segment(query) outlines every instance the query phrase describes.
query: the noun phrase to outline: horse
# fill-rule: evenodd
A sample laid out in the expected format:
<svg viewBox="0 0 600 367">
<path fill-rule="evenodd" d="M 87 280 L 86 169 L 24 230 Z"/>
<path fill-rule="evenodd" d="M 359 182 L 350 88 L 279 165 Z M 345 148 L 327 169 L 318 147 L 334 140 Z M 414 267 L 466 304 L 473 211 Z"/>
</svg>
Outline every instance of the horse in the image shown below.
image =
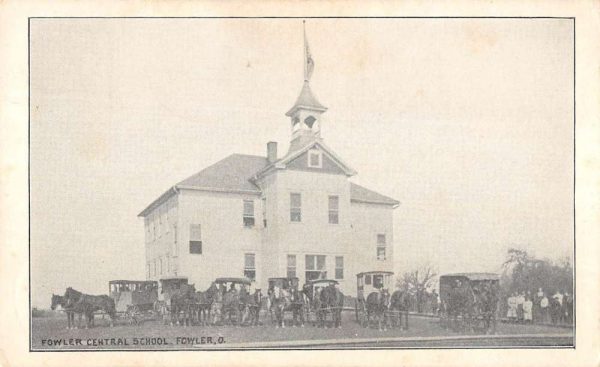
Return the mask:
<svg viewBox="0 0 600 367">
<path fill-rule="evenodd" d="M 191 326 L 192 320 L 192 313 L 194 302 L 195 287 L 192 283 L 191 285 L 186 285 L 175 291 L 171 296 L 170 304 L 171 310 L 171 325 L 175 324 L 185 326 Z M 179 318 L 182 313 L 183 315 L 183 319 Z"/>
<path fill-rule="evenodd" d="M 472 322 L 475 305 L 475 295 L 471 287 L 466 287 L 461 285 L 449 289 L 447 299 L 442 304 L 451 326 L 454 330 L 458 330 L 458 318 L 461 317 L 462 321 L 461 325 L 464 330 L 472 330 L 473 327 Z"/>
<path fill-rule="evenodd" d="M 55 310 L 57 306 L 61 306 L 61 308 L 66 312 L 68 322 L 67 329 L 70 329 L 71 327 L 76 328 L 74 317 L 75 315 L 75 311 L 66 308 L 67 301 L 63 296 L 52 294 L 51 303 L 51 310 Z M 81 325 L 82 313 L 78 313 L 79 319 L 79 325 Z"/>
<path fill-rule="evenodd" d="M 383 329 L 386 330 L 385 316 L 387 310 L 390 303 L 390 297 L 389 293 L 387 289 L 383 289 L 379 291 L 372 292 L 367 296 L 366 303 L 366 323 L 362 326 L 367 327 L 370 325 L 371 317 L 374 316 L 378 323 L 378 328 L 381 332 L 383 324 Z"/>
<path fill-rule="evenodd" d="M 496 314 L 499 300 L 497 294 L 497 290 L 494 285 L 488 284 L 484 284 L 480 290 L 479 289 L 476 295 L 476 306 L 482 318 L 483 324 L 486 334 L 494 333 L 496 329 Z"/>
<path fill-rule="evenodd" d="M 390 323 L 390 327 L 394 327 L 396 324 L 401 330 L 403 329 L 402 320 L 404 315 L 405 327 L 407 331 L 409 327 L 408 322 L 408 316 L 411 304 L 410 300 L 410 296 L 407 291 L 397 290 L 392 293 L 390 301 L 388 309 L 393 312 L 391 312 Z"/>
<path fill-rule="evenodd" d="M 302 289 L 302 293 L 304 296 L 304 307 L 308 309 L 313 311 L 316 317 L 316 320 L 313 319 L 312 324 L 314 326 L 322 327 L 324 324 L 324 319 L 321 323 L 321 317 L 325 315 L 321 310 L 323 306 L 321 299 L 321 295 L 322 289 L 319 287 L 315 287 L 305 284 Z M 307 318 L 310 319 L 310 316 Z"/>
<path fill-rule="evenodd" d="M 299 325 L 299 326 L 304 327 L 304 302 L 302 297 L 302 293 L 295 289 L 288 290 L 275 286 L 269 295 L 271 308 L 275 310 L 276 322 L 277 327 L 285 328 L 285 311 L 292 311 L 293 317 L 293 326 Z"/>
<path fill-rule="evenodd" d="M 197 315 L 198 322 L 202 325 L 207 325 L 210 320 L 210 314 L 212 302 L 215 295 L 218 291 L 215 283 L 213 282 L 207 290 L 203 292 L 198 290 L 194 295 L 194 311 Z"/>
<path fill-rule="evenodd" d="M 114 300 L 108 296 L 104 295 L 88 295 L 78 291 L 70 287 L 68 287 L 65 292 L 66 308 L 71 309 L 75 312 L 85 314 L 87 321 L 86 327 L 93 327 L 94 323 L 94 312 L 101 310 L 110 316 L 110 326 L 112 327 L 116 318 L 116 309 Z"/>
<path fill-rule="evenodd" d="M 241 300 L 243 304 L 243 311 L 241 321 L 242 325 L 248 320 L 251 326 L 255 326 L 259 325 L 259 321 L 260 311 L 262 304 L 262 300 L 263 298 L 261 289 L 256 289 L 253 295 L 248 294 L 245 298 Z"/>
<path fill-rule="evenodd" d="M 330 312 L 332 316 L 333 326 L 341 329 L 341 314 L 343 307 L 344 301 L 344 297 L 343 293 L 332 284 L 330 285 L 322 289 L 320 293 L 321 307 L 321 315 L 320 320 L 322 326 L 325 326 L 325 318 L 326 312 Z"/>
<path fill-rule="evenodd" d="M 229 323 L 233 324 L 232 316 L 234 316 L 237 324 L 240 325 L 241 312 L 240 307 L 241 305 L 239 292 L 235 290 L 231 290 L 223 295 L 222 311 L 223 315 L 223 321 L 226 317 Z"/>
<path fill-rule="evenodd" d="M 212 315 L 212 320 L 210 323 L 215 326 L 217 323 L 222 321 L 223 299 L 223 293 L 218 287 L 216 293 L 214 293 L 209 312 L 209 316 Z"/>
</svg>

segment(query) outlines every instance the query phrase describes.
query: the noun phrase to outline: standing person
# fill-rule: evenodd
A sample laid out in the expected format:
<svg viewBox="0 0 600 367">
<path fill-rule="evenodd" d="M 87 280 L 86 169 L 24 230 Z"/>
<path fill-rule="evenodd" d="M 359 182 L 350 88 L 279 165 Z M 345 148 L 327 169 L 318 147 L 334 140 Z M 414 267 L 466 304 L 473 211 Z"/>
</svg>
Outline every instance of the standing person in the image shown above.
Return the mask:
<svg viewBox="0 0 600 367">
<path fill-rule="evenodd" d="M 562 323 L 562 322 L 564 318 L 562 311 L 563 301 L 563 295 L 561 291 L 557 290 L 553 297 L 557 302 L 558 303 L 554 306 L 559 310 L 554 311 L 557 312 L 556 319 L 556 323 Z"/>
<path fill-rule="evenodd" d="M 524 293 L 519 293 L 516 300 L 517 308 L 517 318 L 519 323 L 522 323 L 524 319 L 523 320 L 524 314 L 523 309 L 523 305 L 525 301 Z"/>
<path fill-rule="evenodd" d="M 538 292 L 535 295 L 533 299 L 533 322 L 538 323 L 543 323 L 543 321 L 541 309 L 541 301 L 544 296 L 544 294 L 542 288 L 539 288 Z"/>
<path fill-rule="evenodd" d="M 523 310 L 524 316 L 523 318 L 525 323 L 532 323 L 533 317 L 532 310 L 533 312 L 533 303 L 530 296 L 527 296 L 524 301 L 523 306 Z"/>
<path fill-rule="evenodd" d="M 516 298 L 516 293 L 513 293 L 508 297 L 507 302 L 508 306 L 507 317 L 509 321 L 510 322 L 514 322 L 516 319 L 517 315 L 516 311 L 517 307 Z"/>
<path fill-rule="evenodd" d="M 563 306 L 565 318 L 565 322 L 571 324 L 573 323 L 573 299 L 572 295 L 566 292 L 565 293 L 563 301 Z"/>
<path fill-rule="evenodd" d="M 548 321 L 548 311 L 549 301 L 545 294 L 542 294 L 542 297 L 540 301 L 541 317 L 541 322 L 543 323 L 547 323 Z"/>
</svg>

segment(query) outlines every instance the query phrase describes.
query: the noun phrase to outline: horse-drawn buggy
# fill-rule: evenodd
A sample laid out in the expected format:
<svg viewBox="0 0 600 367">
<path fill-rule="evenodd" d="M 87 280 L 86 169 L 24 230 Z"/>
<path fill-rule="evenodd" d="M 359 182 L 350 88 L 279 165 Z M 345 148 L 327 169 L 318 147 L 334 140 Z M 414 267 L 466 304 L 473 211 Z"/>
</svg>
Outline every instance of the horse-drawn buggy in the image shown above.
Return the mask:
<svg viewBox="0 0 600 367">
<path fill-rule="evenodd" d="M 148 318 L 153 318 L 156 316 L 155 305 L 158 299 L 158 283 L 154 281 L 113 280 L 109 282 L 109 295 L 114 301 L 117 314 L 125 316 L 130 324 L 137 324 L 142 320 Z"/>
<path fill-rule="evenodd" d="M 338 288 L 339 282 L 331 279 L 317 279 L 307 281 L 303 287 L 302 292 L 306 298 L 305 304 L 306 304 L 305 310 L 306 320 L 312 322 L 313 326 L 318 323 L 318 327 L 326 327 L 327 316 L 330 316 L 333 326 L 340 328 L 342 319 L 341 314 L 343 310 L 344 299 L 344 295 Z"/>
<path fill-rule="evenodd" d="M 355 317 L 357 322 L 365 327 L 369 327 L 372 321 L 377 321 L 379 329 L 389 327 L 395 326 L 408 329 L 408 314 L 410 306 L 408 293 L 405 291 L 397 290 L 392 293 L 390 291 L 393 287 L 393 277 L 394 273 L 389 271 L 370 271 L 357 273 L 357 295 L 355 303 Z"/>
<path fill-rule="evenodd" d="M 441 305 L 440 310 L 440 324 L 444 327 L 456 330 L 473 331 L 480 330 L 490 333 L 495 331 L 496 323 L 496 315 L 499 297 L 499 275 L 492 273 L 457 273 L 440 276 L 439 280 Z"/>
<path fill-rule="evenodd" d="M 260 289 L 255 290 L 254 294 L 249 293 L 252 282 L 248 278 L 228 277 L 217 278 L 214 282 L 217 290 L 213 298 L 210 312 L 213 316 L 213 324 L 218 322 L 241 325 L 249 319 L 253 325 L 258 324 L 258 317 L 260 309 Z"/>
<path fill-rule="evenodd" d="M 299 289 L 299 279 L 296 277 L 276 277 L 268 279 L 268 292 L 267 290 L 268 300 L 267 308 L 272 322 L 275 322 L 277 327 L 285 327 L 285 312 L 292 312 L 292 326 L 304 326 L 306 313 L 305 298 L 303 294 Z M 274 312 L 275 318 L 272 317 Z"/>
<path fill-rule="evenodd" d="M 163 278 L 159 280 L 160 284 L 160 291 L 158 296 L 158 300 L 156 304 L 156 308 L 162 316 L 164 323 L 179 324 L 191 324 L 191 314 L 190 309 L 193 302 L 193 297 L 195 293 L 195 289 L 194 285 L 189 285 L 187 277 L 172 277 L 168 278 Z"/>
</svg>

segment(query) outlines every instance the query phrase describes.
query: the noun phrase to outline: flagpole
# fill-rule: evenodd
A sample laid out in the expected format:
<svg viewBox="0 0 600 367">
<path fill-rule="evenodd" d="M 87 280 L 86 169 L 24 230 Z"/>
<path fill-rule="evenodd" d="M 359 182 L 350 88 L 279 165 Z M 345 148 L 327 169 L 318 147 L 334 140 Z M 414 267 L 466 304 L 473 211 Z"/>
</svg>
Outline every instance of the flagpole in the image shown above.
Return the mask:
<svg viewBox="0 0 600 367">
<path fill-rule="evenodd" d="M 303 20 L 303 25 L 304 45 L 303 51 L 304 69 L 304 81 L 307 81 L 307 62 L 308 64 L 306 49 L 306 35 L 305 24 L 305 20 Z"/>
</svg>

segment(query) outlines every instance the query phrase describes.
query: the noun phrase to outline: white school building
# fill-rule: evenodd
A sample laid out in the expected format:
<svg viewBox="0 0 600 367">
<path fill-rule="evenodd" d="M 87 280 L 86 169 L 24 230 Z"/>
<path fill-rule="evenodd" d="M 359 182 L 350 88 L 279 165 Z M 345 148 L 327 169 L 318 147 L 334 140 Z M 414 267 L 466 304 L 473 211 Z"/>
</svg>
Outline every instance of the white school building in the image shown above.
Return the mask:
<svg viewBox="0 0 600 367">
<path fill-rule="evenodd" d="M 254 281 L 256 288 L 266 289 L 268 277 L 298 276 L 301 285 L 308 279 L 324 278 L 337 280 L 344 294 L 356 294 L 356 273 L 375 270 L 393 271 L 393 214 L 398 201 L 351 182 L 350 178 L 358 173 L 325 143 L 320 131 L 321 116 L 327 109 L 313 96 L 305 70 L 305 80 L 297 101 L 287 113 L 291 130 L 291 139 L 288 151 L 281 155 L 276 142 L 267 143 L 265 156 L 233 154 L 174 185 L 148 205 L 139 215 L 144 218 L 145 236 L 146 279 L 155 280 L 183 275 L 199 289 L 206 289 L 216 277 L 246 277 Z M 308 53 L 308 62 L 313 63 Z"/>
</svg>

